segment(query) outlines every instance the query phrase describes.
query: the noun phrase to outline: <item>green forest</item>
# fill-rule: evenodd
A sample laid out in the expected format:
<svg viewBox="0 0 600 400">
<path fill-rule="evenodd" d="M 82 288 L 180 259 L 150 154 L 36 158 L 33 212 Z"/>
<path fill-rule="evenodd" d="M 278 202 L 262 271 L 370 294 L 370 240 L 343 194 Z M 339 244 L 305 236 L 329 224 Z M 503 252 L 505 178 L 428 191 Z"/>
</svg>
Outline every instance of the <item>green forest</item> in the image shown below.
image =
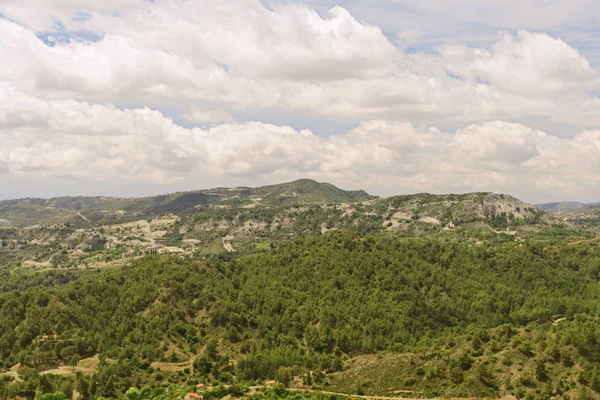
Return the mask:
<svg viewBox="0 0 600 400">
<path fill-rule="evenodd" d="M 501 397 L 508 394 L 521 398 L 600 398 L 600 247 L 592 240 L 570 245 L 562 238 L 544 237 L 524 243 L 497 240 L 478 245 L 470 241 L 448 241 L 363 234 L 340 229 L 323 235 L 280 243 L 276 248 L 253 254 L 216 253 L 202 258 L 150 255 L 116 268 L 78 273 L 47 271 L 22 279 L 6 273 L 0 289 L 0 398 L 150 398 L 179 399 L 203 383 L 202 395 L 207 399 L 227 396 L 261 398 L 330 398 L 335 393 L 419 398 L 438 397 Z M 263 384 L 271 379 L 277 382 L 273 387 Z M 43 373 L 60 369 L 62 373 Z"/>
</svg>

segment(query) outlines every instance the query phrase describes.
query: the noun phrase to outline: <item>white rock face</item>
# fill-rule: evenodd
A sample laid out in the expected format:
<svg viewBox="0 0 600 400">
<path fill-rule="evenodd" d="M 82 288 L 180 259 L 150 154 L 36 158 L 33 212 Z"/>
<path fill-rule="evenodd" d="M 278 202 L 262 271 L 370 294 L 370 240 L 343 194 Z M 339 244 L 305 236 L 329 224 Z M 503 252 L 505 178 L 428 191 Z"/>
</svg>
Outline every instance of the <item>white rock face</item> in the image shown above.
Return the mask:
<svg viewBox="0 0 600 400">
<path fill-rule="evenodd" d="M 438 219 L 431 217 L 423 217 L 418 220 L 418 221 L 424 223 L 436 225 L 440 225 L 440 221 Z"/>
</svg>

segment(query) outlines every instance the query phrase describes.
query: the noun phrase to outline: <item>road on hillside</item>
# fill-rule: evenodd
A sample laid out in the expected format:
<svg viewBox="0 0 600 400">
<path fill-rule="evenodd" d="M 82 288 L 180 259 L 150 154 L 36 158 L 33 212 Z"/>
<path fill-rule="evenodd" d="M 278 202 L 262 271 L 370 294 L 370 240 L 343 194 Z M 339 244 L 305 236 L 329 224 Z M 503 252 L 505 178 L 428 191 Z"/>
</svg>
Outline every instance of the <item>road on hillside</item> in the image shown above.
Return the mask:
<svg viewBox="0 0 600 400">
<path fill-rule="evenodd" d="M 79 216 L 87 222 L 92 222 L 89 219 L 82 214 L 81 213 L 80 211 L 77 211 L 77 215 Z"/>
<path fill-rule="evenodd" d="M 291 391 L 302 392 L 307 392 L 327 394 L 339 396 L 359 398 L 363 399 L 372 400 L 425 400 L 422 398 L 416 398 L 396 397 L 376 396 L 358 395 L 345 393 L 341 393 L 326 391 L 317 390 L 309 389 L 301 389 L 287 388 Z M 434 400 L 432 399 L 426 399 L 429 400 Z"/>
</svg>

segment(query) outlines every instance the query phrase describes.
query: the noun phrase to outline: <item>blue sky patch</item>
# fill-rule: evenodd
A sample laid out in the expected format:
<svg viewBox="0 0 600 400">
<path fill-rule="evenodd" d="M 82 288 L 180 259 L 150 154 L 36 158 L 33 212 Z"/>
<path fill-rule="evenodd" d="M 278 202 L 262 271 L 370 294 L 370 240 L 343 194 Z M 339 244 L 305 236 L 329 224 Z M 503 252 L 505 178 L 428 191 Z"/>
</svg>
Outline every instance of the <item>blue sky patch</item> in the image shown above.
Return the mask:
<svg viewBox="0 0 600 400">
<path fill-rule="evenodd" d="M 92 19 L 92 14 L 86 12 L 80 11 L 77 12 L 73 14 L 72 20 L 76 22 L 83 22 L 88 21 Z"/>
<path fill-rule="evenodd" d="M 54 28 L 50 31 L 36 32 L 36 36 L 47 45 L 52 47 L 58 44 L 64 44 L 72 41 L 91 42 L 96 42 L 102 39 L 102 35 L 88 30 L 71 31 L 67 31 L 63 23 L 57 20 L 54 24 Z M 83 14 L 78 16 L 83 17 Z"/>
</svg>

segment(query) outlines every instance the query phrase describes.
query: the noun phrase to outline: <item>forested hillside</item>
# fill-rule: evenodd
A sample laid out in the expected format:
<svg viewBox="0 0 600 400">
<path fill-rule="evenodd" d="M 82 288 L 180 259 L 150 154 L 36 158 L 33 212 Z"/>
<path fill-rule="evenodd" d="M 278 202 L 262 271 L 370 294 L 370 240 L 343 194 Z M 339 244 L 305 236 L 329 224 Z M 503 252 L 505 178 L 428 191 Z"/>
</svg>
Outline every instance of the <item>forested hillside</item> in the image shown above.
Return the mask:
<svg viewBox="0 0 600 400">
<path fill-rule="evenodd" d="M 294 388 L 309 388 L 342 393 L 418 397 L 444 396 L 495 397 L 512 394 L 522 398 L 569 397 L 598 398 L 600 387 L 600 324 L 600 248 L 594 240 L 569 245 L 562 239 L 541 239 L 520 243 L 512 238 L 481 243 L 373 235 L 363 236 L 354 231 L 340 230 L 323 235 L 285 242 L 270 251 L 252 255 L 222 254 L 193 259 L 179 256 L 148 256 L 121 267 L 69 277 L 39 278 L 41 287 L 26 283 L 0 295 L 0 361 L 7 370 L 0 384 L 0 398 L 58 391 L 87 398 L 122 398 L 131 387 L 139 387 L 144 398 L 178 398 L 201 382 L 206 385 L 205 398 L 220 398 L 226 394 L 264 396 L 251 387 L 271 378 Z M 40 371 L 57 369 L 64 365 L 67 373 L 38 375 Z M 265 394 L 272 397 L 292 396 L 280 389 Z"/>
</svg>

